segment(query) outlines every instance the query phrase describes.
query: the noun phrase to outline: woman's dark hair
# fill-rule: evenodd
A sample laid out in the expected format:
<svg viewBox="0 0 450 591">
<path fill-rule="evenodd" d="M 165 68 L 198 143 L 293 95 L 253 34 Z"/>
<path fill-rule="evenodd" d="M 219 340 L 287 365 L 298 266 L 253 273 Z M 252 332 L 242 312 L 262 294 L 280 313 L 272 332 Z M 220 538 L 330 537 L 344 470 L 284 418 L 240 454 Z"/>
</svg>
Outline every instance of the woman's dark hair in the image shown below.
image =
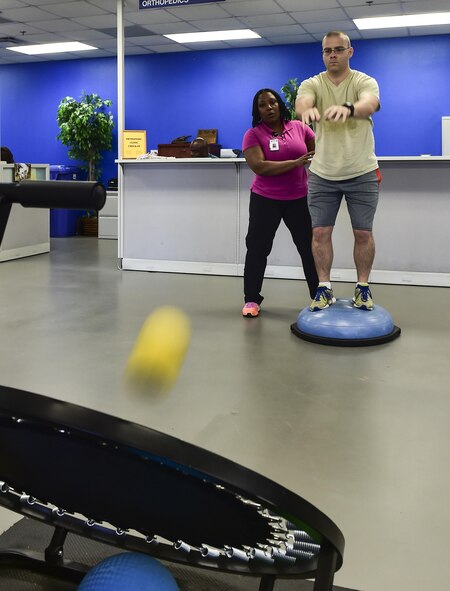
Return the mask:
<svg viewBox="0 0 450 591">
<path fill-rule="evenodd" d="M 12 153 L 10 149 L 6 147 L 2 146 L 1 149 L 1 154 L 0 159 L 5 162 L 9 164 L 13 164 L 14 162 L 14 158 Z"/>
<path fill-rule="evenodd" d="M 252 113 L 252 128 L 262 122 L 259 114 L 258 105 L 258 100 L 260 95 L 264 93 L 269 93 L 273 94 L 277 101 L 279 106 L 280 112 L 280 119 L 283 121 L 290 121 L 291 117 L 290 113 L 281 97 L 275 90 L 268 88 L 263 88 L 258 91 L 255 95 L 253 100 Z"/>
</svg>

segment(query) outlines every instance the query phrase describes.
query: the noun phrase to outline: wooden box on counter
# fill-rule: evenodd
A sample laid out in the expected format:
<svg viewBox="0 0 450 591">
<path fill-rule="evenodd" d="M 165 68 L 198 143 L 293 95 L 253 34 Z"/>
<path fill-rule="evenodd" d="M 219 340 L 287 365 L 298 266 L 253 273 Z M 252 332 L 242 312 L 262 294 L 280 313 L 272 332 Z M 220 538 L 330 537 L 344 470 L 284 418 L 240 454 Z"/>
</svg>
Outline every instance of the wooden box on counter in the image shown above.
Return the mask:
<svg viewBox="0 0 450 591">
<path fill-rule="evenodd" d="M 190 142 L 182 142 L 184 143 L 166 144 L 158 144 L 158 156 L 170 156 L 178 158 L 190 158 Z M 209 144 L 209 150 L 210 154 L 220 157 L 221 144 Z"/>
</svg>

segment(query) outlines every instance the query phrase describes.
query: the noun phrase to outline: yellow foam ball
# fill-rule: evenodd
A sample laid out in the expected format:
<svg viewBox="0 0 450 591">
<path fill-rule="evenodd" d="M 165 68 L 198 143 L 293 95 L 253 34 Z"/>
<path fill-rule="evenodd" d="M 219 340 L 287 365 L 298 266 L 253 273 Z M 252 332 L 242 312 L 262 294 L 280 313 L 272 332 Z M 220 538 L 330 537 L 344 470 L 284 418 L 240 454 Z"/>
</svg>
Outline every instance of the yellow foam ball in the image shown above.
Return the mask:
<svg viewBox="0 0 450 591">
<path fill-rule="evenodd" d="M 171 386 L 177 379 L 191 339 L 191 325 L 188 317 L 180 308 L 165 306 L 157 309 L 147 317 L 141 329 L 127 363 L 126 370 L 127 376 L 135 381 L 152 384 L 164 388 Z"/>
</svg>

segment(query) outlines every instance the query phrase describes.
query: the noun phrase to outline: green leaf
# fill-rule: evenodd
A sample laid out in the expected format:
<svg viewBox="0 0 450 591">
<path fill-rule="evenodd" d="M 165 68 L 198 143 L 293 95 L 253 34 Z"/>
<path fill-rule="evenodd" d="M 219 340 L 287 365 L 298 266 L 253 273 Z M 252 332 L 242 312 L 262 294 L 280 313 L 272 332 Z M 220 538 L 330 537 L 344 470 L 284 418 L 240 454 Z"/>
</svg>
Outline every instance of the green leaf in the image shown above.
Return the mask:
<svg viewBox="0 0 450 591">
<path fill-rule="evenodd" d="M 114 126 L 113 116 L 110 112 L 106 112 L 106 107 L 110 107 L 113 102 L 109 99 L 102 100 L 96 93 L 87 94 L 84 90 L 79 102 L 72 97 L 66 97 L 62 99 L 58 107 L 57 116 L 57 122 L 60 130 L 56 137 L 64 145 L 68 147 L 68 156 L 73 159 L 80 160 L 86 163 L 86 167 L 89 171 L 89 180 L 96 180 L 101 172 L 99 166 L 102 156 L 101 152 L 112 149 L 112 133 Z"/>
</svg>

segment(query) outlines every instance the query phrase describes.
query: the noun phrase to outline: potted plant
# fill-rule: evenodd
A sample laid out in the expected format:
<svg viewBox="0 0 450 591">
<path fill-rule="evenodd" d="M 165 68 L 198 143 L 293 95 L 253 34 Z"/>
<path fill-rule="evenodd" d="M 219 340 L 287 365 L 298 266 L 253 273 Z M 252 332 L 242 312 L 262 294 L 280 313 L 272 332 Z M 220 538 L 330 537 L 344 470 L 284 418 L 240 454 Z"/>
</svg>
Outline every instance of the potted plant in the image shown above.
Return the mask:
<svg viewBox="0 0 450 591">
<path fill-rule="evenodd" d="M 113 102 L 108 99 L 102 99 L 96 93 L 89 94 L 83 92 L 80 101 L 68 96 L 63 99 L 58 106 L 57 121 L 60 131 L 56 137 L 65 145 L 69 147 L 68 154 L 70 158 L 83 161 L 88 172 L 88 180 L 97 181 L 101 173 L 100 164 L 103 151 L 111 149 L 112 145 L 113 115 L 107 109 Z M 82 229 L 86 224 L 92 226 L 95 222 L 97 225 L 96 235 L 98 235 L 98 221 L 97 212 L 87 212 L 81 219 Z M 93 230 L 87 230 L 88 235 L 92 235 Z"/>
<path fill-rule="evenodd" d="M 281 89 L 281 92 L 284 94 L 285 98 L 286 105 L 291 115 L 291 119 L 296 119 L 295 110 L 295 102 L 299 86 L 298 79 L 296 78 L 290 78 Z"/>
</svg>

